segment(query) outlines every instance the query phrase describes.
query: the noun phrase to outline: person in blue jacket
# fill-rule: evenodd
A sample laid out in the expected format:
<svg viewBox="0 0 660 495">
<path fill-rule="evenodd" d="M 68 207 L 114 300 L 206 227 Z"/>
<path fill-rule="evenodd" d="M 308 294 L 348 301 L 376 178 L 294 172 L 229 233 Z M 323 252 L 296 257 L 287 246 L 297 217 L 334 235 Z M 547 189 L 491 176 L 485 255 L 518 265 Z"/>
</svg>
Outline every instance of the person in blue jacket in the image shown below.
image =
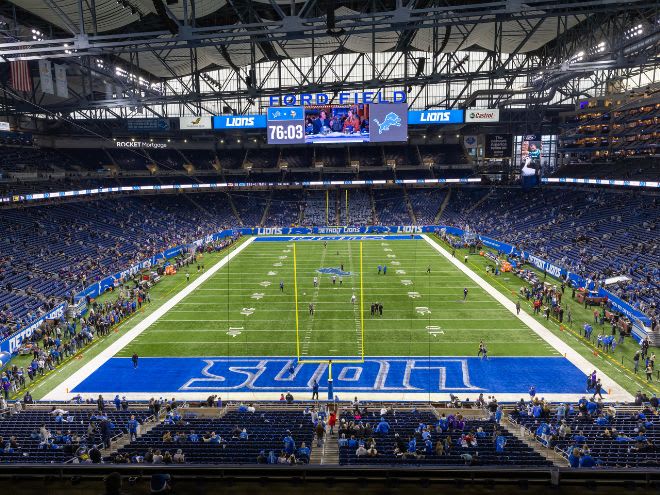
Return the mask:
<svg viewBox="0 0 660 495">
<path fill-rule="evenodd" d="M 381 419 L 377 426 L 375 430 L 375 432 L 383 434 L 388 434 L 390 430 L 390 426 L 388 422 L 382 417 L 381 418 Z"/>
</svg>

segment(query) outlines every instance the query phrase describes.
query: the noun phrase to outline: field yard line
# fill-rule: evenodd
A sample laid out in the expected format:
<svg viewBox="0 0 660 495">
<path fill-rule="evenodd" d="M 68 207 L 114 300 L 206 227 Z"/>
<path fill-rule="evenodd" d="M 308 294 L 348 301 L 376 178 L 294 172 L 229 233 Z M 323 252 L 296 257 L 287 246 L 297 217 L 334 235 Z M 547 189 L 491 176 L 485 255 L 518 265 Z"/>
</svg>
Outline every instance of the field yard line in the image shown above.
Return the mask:
<svg viewBox="0 0 660 495">
<path fill-rule="evenodd" d="M 177 304 L 215 274 L 221 268 L 253 242 L 255 238 L 251 237 L 196 279 L 167 301 L 160 307 L 100 353 L 48 393 L 43 400 L 60 400 L 71 395 L 67 392 L 73 389 L 111 358 L 162 317 Z"/>
<path fill-rule="evenodd" d="M 359 300 L 355 303 L 353 303 L 353 309 L 354 319 L 356 334 L 356 341 L 358 348 L 359 354 L 362 355 L 363 344 L 362 340 L 360 318 L 362 316 L 360 313 L 360 304 Z M 352 251 L 353 243 L 349 243 L 348 247 L 349 259 L 349 264 L 351 269 L 351 273 L 355 273 L 353 262 Z M 355 295 L 356 291 L 355 284 L 357 277 L 351 277 L 352 289 L 352 295 Z M 360 294 L 360 298 L 362 298 L 364 294 Z M 360 273 L 360 277 L 364 274 Z M 362 246 L 359 243 L 358 246 Z"/>
<path fill-rule="evenodd" d="M 301 355 L 307 355 L 308 353 L 311 338 L 314 325 L 315 314 L 310 314 L 312 315 L 308 315 L 308 321 L 307 328 L 302 346 Z M 322 281 L 322 277 L 319 276 L 315 269 L 314 274 L 317 278 L 317 286 L 313 288 L 314 290 L 312 298 L 311 303 L 314 309 L 315 309 L 317 305 L 317 301 Z M 323 248 L 320 264 L 320 268 L 324 267 L 324 263 L 327 252 L 327 248 L 325 247 Z"/>
<path fill-rule="evenodd" d="M 606 375 L 571 347 L 556 336 L 548 329 L 542 325 L 526 312 L 522 311 L 517 315 L 515 303 L 496 289 L 457 258 L 451 256 L 451 254 L 427 235 L 423 233 L 422 237 L 429 245 L 446 258 L 455 266 L 483 289 L 527 326 L 584 373 L 585 377 L 595 369 L 602 380 L 604 390 L 612 392 L 608 394 L 608 400 L 619 401 L 632 401 L 633 397 L 617 383 Z M 541 389 L 538 394 L 543 395 Z"/>
</svg>

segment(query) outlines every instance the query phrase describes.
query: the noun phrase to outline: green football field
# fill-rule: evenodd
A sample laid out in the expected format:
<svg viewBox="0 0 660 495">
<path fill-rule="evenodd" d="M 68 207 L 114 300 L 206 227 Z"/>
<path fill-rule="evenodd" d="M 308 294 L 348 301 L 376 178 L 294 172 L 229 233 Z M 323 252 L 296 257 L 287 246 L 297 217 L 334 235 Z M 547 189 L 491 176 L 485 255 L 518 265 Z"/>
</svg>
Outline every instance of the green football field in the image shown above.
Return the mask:
<svg viewBox="0 0 660 495">
<path fill-rule="evenodd" d="M 480 339 L 486 342 L 491 356 L 554 356 L 557 352 L 423 240 L 382 240 L 343 241 L 318 241 L 280 242 L 254 242 L 240 254 L 129 344 L 118 354 L 125 357 L 137 353 L 141 356 L 299 356 L 302 361 L 328 357 L 361 358 L 365 356 L 475 356 Z M 383 315 L 371 316 L 371 303 L 383 304 Z M 387 274 L 378 273 L 378 265 L 387 265 Z M 468 288 L 467 300 L 463 300 L 463 288 Z M 314 277 L 318 277 L 318 286 L 314 287 Z M 310 315 L 310 303 L 315 310 Z M 332 272 L 337 273 L 334 284 Z"/>
</svg>

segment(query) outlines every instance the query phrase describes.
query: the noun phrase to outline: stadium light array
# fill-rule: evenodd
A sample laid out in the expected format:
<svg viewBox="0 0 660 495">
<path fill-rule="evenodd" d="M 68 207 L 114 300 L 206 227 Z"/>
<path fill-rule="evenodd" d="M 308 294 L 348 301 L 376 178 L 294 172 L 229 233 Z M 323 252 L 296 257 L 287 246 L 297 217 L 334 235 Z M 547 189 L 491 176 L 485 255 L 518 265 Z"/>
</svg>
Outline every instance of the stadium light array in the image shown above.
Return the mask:
<svg viewBox="0 0 660 495">
<path fill-rule="evenodd" d="M 644 31 L 642 23 L 637 25 L 638 26 L 634 26 L 628 29 L 624 32 L 626 39 L 631 39 L 638 36 L 642 35 Z"/>
</svg>

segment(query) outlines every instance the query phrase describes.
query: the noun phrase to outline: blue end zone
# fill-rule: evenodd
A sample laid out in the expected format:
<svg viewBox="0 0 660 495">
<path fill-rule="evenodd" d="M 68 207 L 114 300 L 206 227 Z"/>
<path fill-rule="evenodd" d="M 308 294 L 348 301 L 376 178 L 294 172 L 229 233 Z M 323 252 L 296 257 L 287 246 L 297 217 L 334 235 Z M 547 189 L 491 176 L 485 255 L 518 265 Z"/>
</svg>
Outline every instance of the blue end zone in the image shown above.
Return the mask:
<svg viewBox="0 0 660 495">
<path fill-rule="evenodd" d="M 348 241 L 363 240 L 368 241 L 411 240 L 421 240 L 422 236 L 415 234 L 410 234 L 406 235 L 324 235 L 280 236 L 257 237 L 254 242 L 270 242 L 313 241 Z"/>
<path fill-rule="evenodd" d="M 475 357 L 387 358 L 372 357 L 359 364 L 333 364 L 334 392 L 414 393 L 447 393 L 454 392 L 513 393 L 525 396 L 532 384 L 541 394 L 582 394 L 585 390 L 586 376 L 564 357 L 497 357 L 484 360 Z M 283 357 L 219 358 L 187 358 L 140 358 L 138 370 L 133 368 L 130 358 L 112 358 L 74 389 L 74 393 L 106 393 L 120 390 L 127 393 L 202 392 L 256 392 L 309 391 L 313 380 L 317 380 L 322 389 L 327 387 L 328 364 L 296 364 L 296 360 Z M 293 363 L 295 367 L 292 375 L 288 369 Z"/>
</svg>

